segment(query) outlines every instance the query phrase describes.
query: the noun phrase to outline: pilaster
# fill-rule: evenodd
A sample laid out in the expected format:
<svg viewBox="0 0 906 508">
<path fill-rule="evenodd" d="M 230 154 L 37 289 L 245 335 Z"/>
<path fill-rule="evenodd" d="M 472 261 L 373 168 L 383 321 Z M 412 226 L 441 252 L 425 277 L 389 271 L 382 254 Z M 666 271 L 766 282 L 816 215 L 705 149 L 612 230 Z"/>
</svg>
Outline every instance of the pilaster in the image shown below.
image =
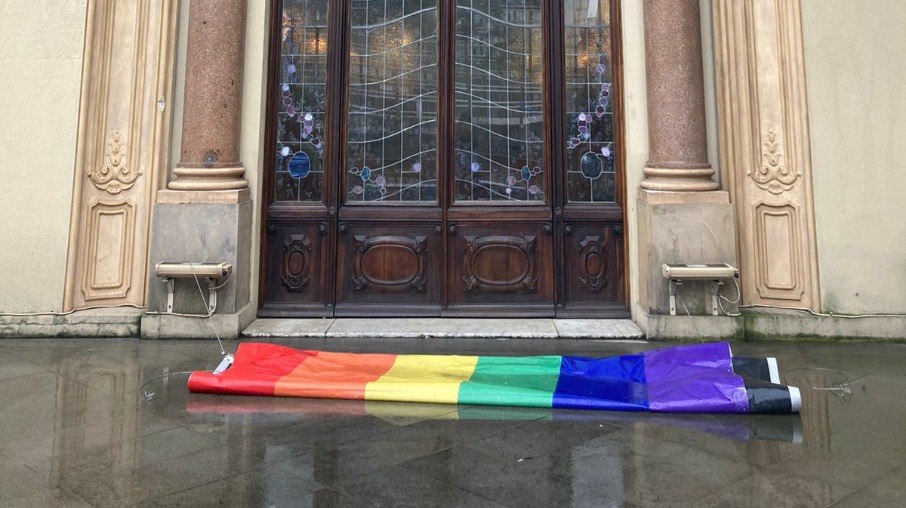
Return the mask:
<svg viewBox="0 0 906 508">
<path fill-rule="evenodd" d="M 800 7 L 799 0 L 713 0 L 715 55 L 717 67 L 722 176 L 736 210 L 744 303 L 819 310 L 817 251 L 815 236 L 811 162 Z"/>
<path fill-rule="evenodd" d="M 88 4 L 81 98 L 66 280 L 64 294 L 64 310 L 144 304 L 149 232 L 154 195 L 164 182 L 167 169 L 174 67 L 177 1 L 173 0 L 90 0 Z"/>
</svg>

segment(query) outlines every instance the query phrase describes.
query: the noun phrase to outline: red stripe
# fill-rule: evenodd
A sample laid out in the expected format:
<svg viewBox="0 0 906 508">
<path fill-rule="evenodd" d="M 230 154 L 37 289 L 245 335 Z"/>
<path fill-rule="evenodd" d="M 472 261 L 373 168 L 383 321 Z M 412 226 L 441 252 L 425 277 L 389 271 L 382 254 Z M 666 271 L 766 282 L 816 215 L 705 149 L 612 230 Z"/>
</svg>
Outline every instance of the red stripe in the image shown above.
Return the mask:
<svg viewBox="0 0 906 508">
<path fill-rule="evenodd" d="M 271 396 L 275 395 L 275 387 L 278 380 L 289 374 L 307 359 L 317 355 L 316 351 L 303 351 L 270 344 L 246 343 L 240 345 L 235 355 L 234 364 L 226 371 L 218 375 L 204 371 L 195 371 L 188 380 L 188 388 L 191 392 L 245 395 L 260 395 Z"/>
</svg>

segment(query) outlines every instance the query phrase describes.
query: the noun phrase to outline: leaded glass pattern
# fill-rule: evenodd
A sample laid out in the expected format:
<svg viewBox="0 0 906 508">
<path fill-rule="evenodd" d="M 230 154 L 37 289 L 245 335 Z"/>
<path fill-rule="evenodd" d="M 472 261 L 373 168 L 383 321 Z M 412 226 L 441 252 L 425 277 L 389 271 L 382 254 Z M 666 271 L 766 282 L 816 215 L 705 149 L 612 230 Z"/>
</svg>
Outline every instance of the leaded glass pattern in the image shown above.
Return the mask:
<svg viewBox="0 0 906 508">
<path fill-rule="evenodd" d="M 543 91 L 543 62 L 542 0 L 457 0 L 455 26 L 455 200 L 459 202 L 539 202 L 545 199 Z"/>
<path fill-rule="evenodd" d="M 351 20 L 349 70 L 348 141 L 346 149 L 346 202 L 437 202 L 437 0 L 352 0 L 351 5 Z"/>
<path fill-rule="evenodd" d="M 277 134 L 276 167 L 274 201 L 319 202 L 323 201 L 324 175 L 323 153 L 327 68 L 327 24 L 328 0 L 284 0 L 283 5 L 281 33 L 280 84 L 277 117 Z"/>
<path fill-rule="evenodd" d="M 568 201 L 573 202 L 615 202 L 614 131 L 614 121 L 612 95 L 612 45 L 610 29 L 610 8 L 608 0 L 564 0 L 565 69 L 567 140 L 568 160 L 567 177 Z"/>
</svg>

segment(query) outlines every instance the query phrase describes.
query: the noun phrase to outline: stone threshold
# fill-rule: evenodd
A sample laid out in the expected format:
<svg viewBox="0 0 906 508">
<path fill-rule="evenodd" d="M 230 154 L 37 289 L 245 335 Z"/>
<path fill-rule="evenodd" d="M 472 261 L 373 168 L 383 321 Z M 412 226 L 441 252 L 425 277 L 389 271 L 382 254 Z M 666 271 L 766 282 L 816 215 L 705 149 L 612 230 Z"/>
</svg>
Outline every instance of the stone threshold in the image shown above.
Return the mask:
<svg viewBox="0 0 906 508">
<path fill-rule="evenodd" d="M 0 338 L 75 338 L 92 337 L 125 338 L 139 336 L 140 323 L 144 310 L 138 308 L 122 307 L 120 308 L 107 308 L 86 310 L 62 314 L 0 315 Z"/>
<path fill-rule="evenodd" d="M 436 318 L 315 318 L 311 319 L 258 319 L 243 331 L 242 337 L 249 338 L 476 338 L 499 339 L 596 339 L 619 340 L 643 340 L 645 336 L 639 326 L 629 319 L 482 319 Z"/>
</svg>

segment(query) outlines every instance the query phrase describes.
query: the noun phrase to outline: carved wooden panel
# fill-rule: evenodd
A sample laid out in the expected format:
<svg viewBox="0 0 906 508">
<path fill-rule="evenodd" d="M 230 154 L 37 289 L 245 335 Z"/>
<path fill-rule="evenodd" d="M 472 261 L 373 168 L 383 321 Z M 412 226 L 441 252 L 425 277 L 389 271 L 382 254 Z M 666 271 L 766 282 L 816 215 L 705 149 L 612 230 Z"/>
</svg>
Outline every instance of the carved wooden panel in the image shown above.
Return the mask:
<svg viewBox="0 0 906 508">
<path fill-rule="evenodd" d="M 729 190 L 736 210 L 743 303 L 819 309 L 817 250 L 815 236 L 813 194 L 800 6 L 800 0 L 715 0 L 712 4 L 718 85 L 722 178 Z"/>
<path fill-rule="evenodd" d="M 442 282 L 442 259 L 441 254 L 442 236 L 436 233 L 435 229 L 440 229 L 437 224 L 396 224 L 340 221 L 338 229 L 336 297 L 338 315 L 400 315 L 439 314 Z"/>
<path fill-rule="evenodd" d="M 606 245 L 603 241 L 601 235 L 586 235 L 579 243 L 579 279 L 584 286 L 590 291 L 594 293 L 600 292 L 607 281 L 607 275 L 608 265 L 606 261 Z"/>
<path fill-rule="evenodd" d="M 579 223 L 570 222 L 564 225 L 563 251 L 565 270 L 564 276 L 565 302 L 566 308 L 587 306 L 591 309 L 603 309 L 606 304 L 612 304 L 611 307 L 622 306 L 624 285 L 621 273 L 621 266 L 623 251 L 621 224 Z"/>
<path fill-rule="evenodd" d="M 400 293 L 408 292 L 415 293 L 424 293 L 428 278 L 427 271 L 427 238 L 423 236 L 376 236 L 356 235 L 353 250 L 353 283 L 356 291 L 365 292 Z"/>
<path fill-rule="evenodd" d="M 88 255 L 84 258 L 82 293 L 85 301 L 91 301 L 126 297 L 132 284 L 132 248 L 135 226 L 135 204 L 131 201 L 121 201 L 110 203 L 94 201 L 90 206 L 86 241 L 88 246 Z"/>
<path fill-rule="evenodd" d="M 455 311 L 466 309 L 476 314 L 494 312 L 500 315 L 528 315 L 533 308 L 537 316 L 541 306 L 549 306 L 553 312 L 554 292 L 553 265 L 553 237 L 550 223 L 517 223 L 508 224 L 494 223 L 458 223 L 452 226 L 448 242 L 449 268 L 448 280 L 451 306 Z"/>
<path fill-rule="evenodd" d="M 323 222 L 294 222 L 292 223 L 271 223 L 267 225 L 265 237 L 268 258 L 265 267 L 266 273 L 262 273 L 262 305 L 259 312 L 263 316 L 284 316 L 299 315 L 320 316 L 332 314 L 332 305 L 329 301 L 329 293 L 326 289 L 332 281 L 326 281 L 324 275 L 326 267 L 324 261 L 328 243 L 327 224 Z"/>
<path fill-rule="evenodd" d="M 286 290 L 290 292 L 300 292 L 307 288 L 311 280 L 311 272 L 313 268 L 312 257 L 312 243 L 304 233 L 299 235 L 292 235 L 284 242 L 283 251 L 283 258 L 281 266 L 281 279 Z"/>
<path fill-rule="evenodd" d="M 464 257 L 462 267 L 466 290 L 471 293 L 489 292 L 510 293 L 514 292 L 531 293 L 537 291 L 536 256 L 537 252 L 535 236 L 510 236 L 494 235 L 492 236 L 465 236 L 465 243 L 463 249 Z"/>
<path fill-rule="evenodd" d="M 81 96 L 66 282 L 63 309 L 71 310 L 92 306 L 144 304 L 146 295 L 148 237 L 153 196 L 161 186 L 167 171 L 170 133 L 177 13 L 177 0 L 88 0 Z"/>
</svg>

